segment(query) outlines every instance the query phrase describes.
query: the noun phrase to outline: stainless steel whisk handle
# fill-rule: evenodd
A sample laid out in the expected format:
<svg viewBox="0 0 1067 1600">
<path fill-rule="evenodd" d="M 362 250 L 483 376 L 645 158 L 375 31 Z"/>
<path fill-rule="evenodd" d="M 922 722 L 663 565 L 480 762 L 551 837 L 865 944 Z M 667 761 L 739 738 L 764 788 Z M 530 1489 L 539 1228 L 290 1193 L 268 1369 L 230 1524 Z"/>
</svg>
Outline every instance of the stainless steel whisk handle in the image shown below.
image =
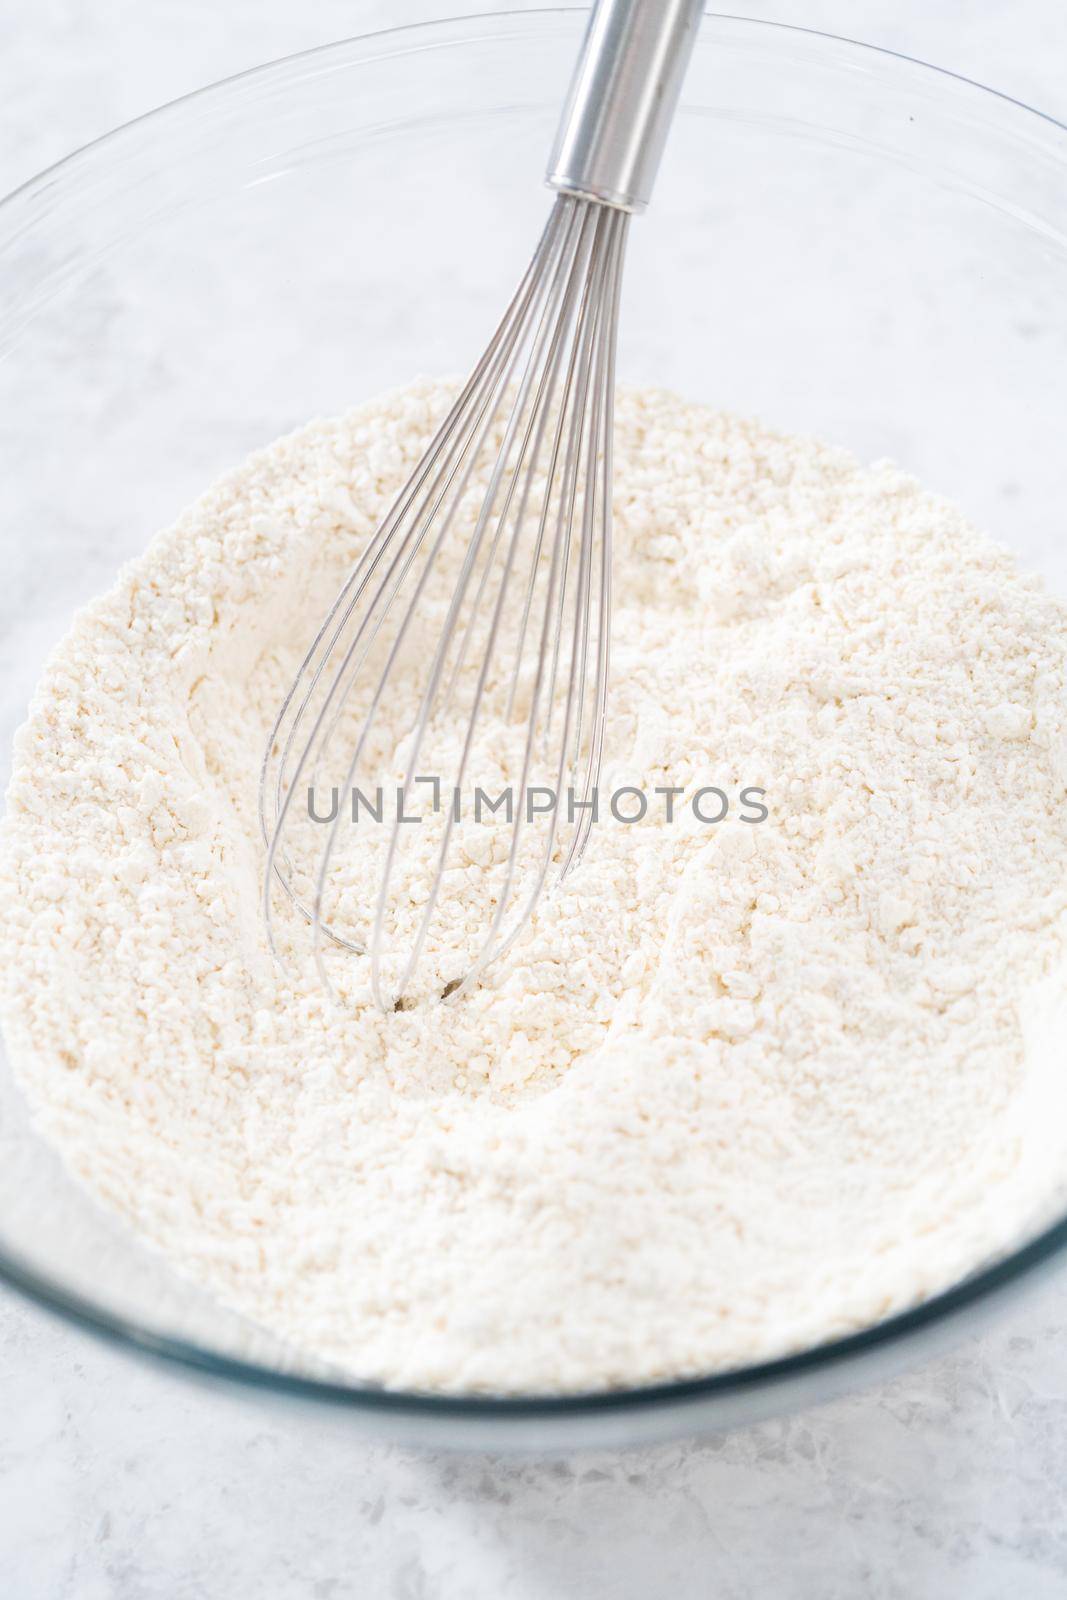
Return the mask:
<svg viewBox="0 0 1067 1600">
<path fill-rule="evenodd" d="M 697 34 L 704 0 L 596 0 L 564 107 L 545 180 L 551 187 L 638 214 L 647 206 Z"/>
</svg>

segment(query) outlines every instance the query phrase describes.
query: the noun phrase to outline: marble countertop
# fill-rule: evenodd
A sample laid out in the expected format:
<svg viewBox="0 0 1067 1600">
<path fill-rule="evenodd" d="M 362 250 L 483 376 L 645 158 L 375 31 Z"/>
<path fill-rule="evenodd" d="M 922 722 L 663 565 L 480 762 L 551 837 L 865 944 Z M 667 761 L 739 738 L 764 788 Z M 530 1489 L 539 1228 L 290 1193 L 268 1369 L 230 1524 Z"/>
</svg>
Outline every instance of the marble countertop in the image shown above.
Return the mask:
<svg viewBox="0 0 1067 1600">
<path fill-rule="evenodd" d="M 137 1363 L 0 1291 L 0 1589 L 13 1600 L 340 1600 L 640 1600 L 655 1594 L 682 1600 L 1002 1599 L 1053 1600 L 1067 1593 L 1067 1285 L 1061 1276 L 1017 1306 L 988 1333 L 891 1382 L 816 1410 L 702 1442 L 546 1461 L 434 1454 L 364 1442 L 316 1413 L 284 1410 L 255 1395 L 203 1390 L 165 1368 Z M 262 60 L 427 12 L 416 0 L 317 0 L 304 8 L 273 0 L 249 7 L 232 0 L 13 1 L 5 16 L 0 69 L 0 193 L 104 130 L 181 93 Z M 950 67 L 1067 119 L 1067 11 L 1055 0 L 975 0 L 965 9 L 910 0 L 733 1 L 728 9 L 861 37 Z M 453 10 L 491 9 L 470 0 Z"/>
</svg>

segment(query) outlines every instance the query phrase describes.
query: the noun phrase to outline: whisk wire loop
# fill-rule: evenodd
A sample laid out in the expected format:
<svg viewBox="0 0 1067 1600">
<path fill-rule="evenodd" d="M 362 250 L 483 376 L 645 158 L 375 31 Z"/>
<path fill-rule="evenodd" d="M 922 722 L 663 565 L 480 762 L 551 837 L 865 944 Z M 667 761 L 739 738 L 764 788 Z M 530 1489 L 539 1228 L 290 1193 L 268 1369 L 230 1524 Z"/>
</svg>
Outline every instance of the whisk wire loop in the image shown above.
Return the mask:
<svg viewBox="0 0 1067 1600">
<path fill-rule="evenodd" d="M 586 848 L 603 745 L 611 608 L 611 434 L 616 332 L 627 213 L 569 193 L 558 195 L 533 258 L 483 355 L 339 592 L 282 702 L 260 773 L 260 821 L 268 851 L 263 902 L 273 949 L 275 887 L 312 926 L 312 953 L 324 986 L 335 990 L 325 958 L 326 943 L 368 955 L 370 993 L 383 1010 L 401 1003 L 427 950 L 447 879 L 462 869 L 453 852 L 461 815 L 451 804 L 442 812 L 431 848 L 415 851 L 402 829 L 426 749 L 449 751 L 450 795 L 460 795 L 476 762 L 487 770 L 520 744 L 516 807 L 505 850 L 494 840 L 476 911 L 467 906 L 459 949 L 450 950 L 445 929 L 433 954 L 437 985 L 456 995 L 516 941 L 550 878 L 563 878 Z M 397 807 L 377 850 L 346 852 L 345 812 L 338 804 L 310 864 L 300 862 L 297 796 L 331 766 L 331 751 L 343 729 L 350 739 L 339 792 L 348 796 L 362 779 L 398 764 Z M 383 749 L 385 706 L 393 728 L 399 706 L 412 708 L 402 749 Z M 533 814 L 524 800 L 535 776 L 545 777 L 556 799 L 548 814 Z M 372 890 L 365 883 L 370 858 L 376 863 Z M 359 926 L 346 908 L 356 898 Z"/>
</svg>

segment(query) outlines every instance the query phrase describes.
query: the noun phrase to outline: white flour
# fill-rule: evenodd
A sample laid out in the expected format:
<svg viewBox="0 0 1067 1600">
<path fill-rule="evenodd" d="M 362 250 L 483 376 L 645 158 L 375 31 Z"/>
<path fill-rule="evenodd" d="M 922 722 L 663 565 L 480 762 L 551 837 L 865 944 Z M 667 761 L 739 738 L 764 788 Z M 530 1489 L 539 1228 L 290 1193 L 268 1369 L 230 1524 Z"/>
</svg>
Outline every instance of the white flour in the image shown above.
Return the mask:
<svg viewBox="0 0 1067 1600">
<path fill-rule="evenodd" d="M 403 1386 L 516 1392 L 630 1383 L 744 1363 L 839 1334 L 927 1296 L 1015 1240 L 1060 1198 L 1067 1123 L 1056 1051 L 1067 883 L 1067 610 L 948 507 L 888 465 L 862 470 L 847 455 L 653 393 L 623 393 L 617 417 L 617 606 L 607 753 L 609 783 L 766 788 L 766 823 L 601 825 L 580 871 L 538 913 L 528 938 L 463 1002 L 382 1017 L 369 1007 L 359 958 L 337 968 L 348 1008 L 333 1010 L 308 967 L 304 934 L 283 921 L 297 976 L 283 977 L 265 956 L 255 791 L 262 740 L 307 633 L 425 441 L 448 391 L 426 383 L 276 443 L 218 484 L 78 621 L 50 663 L 19 742 L 0 867 L 5 1032 L 39 1124 L 93 1191 L 216 1294 L 282 1335 L 361 1376 Z"/>
</svg>

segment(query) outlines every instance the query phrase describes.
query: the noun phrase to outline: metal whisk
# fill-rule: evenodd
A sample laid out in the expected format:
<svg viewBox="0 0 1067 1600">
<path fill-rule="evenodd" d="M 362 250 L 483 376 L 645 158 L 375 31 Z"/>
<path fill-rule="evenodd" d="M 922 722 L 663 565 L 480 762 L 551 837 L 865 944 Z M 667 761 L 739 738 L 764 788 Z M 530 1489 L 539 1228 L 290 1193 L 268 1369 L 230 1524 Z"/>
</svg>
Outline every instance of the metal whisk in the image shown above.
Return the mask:
<svg viewBox="0 0 1067 1600">
<path fill-rule="evenodd" d="M 273 950 L 276 888 L 310 924 L 321 980 L 332 989 L 323 943 L 369 955 L 370 993 L 383 1010 L 404 1008 L 415 973 L 429 996 L 458 994 L 517 938 L 547 885 L 561 881 L 581 856 L 596 815 L 610 661 L 613 390 L 620 287 L 629 216 L 646 207 L 697 30 L 700 0 L 600 0 L 594 5 L 550 161 L 547 182 L 559 192 L 533 257 L 482 357 L 332 604 L 285 697 L 268 741 L 260 781 L 260 818 L 267 851 L 263 904 Z"/>
</svg>

